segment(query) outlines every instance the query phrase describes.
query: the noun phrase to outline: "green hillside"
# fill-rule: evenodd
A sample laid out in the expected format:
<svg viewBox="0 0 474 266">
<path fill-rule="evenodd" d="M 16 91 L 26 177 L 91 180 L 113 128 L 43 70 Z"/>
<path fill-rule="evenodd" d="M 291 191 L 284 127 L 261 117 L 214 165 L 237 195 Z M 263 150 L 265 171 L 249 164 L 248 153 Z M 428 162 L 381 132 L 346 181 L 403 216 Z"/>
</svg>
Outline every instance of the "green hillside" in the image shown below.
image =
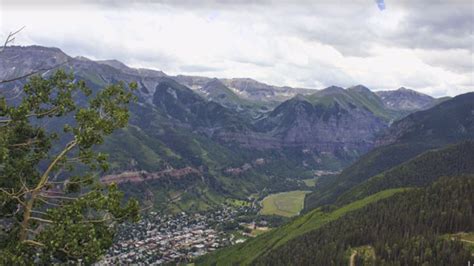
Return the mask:
<svg viewBox="0 0 474 266">
<path fill-rule="evenodd" d="M 323 226 L 323 225 L 335 220 L 352 211 L 362 208 L 368 204 L 391 196 L 396 193 L 404 191 L 406 189 L 394 189 L 381 192 L 344 206 L 338 209 L 331 211 L 325 211 L 321 209 L 316 209 L 301 216 L 295 218 L 290 222 L 267 233 L 261 235 L 244 243 L 229 247 L 203 257 L 198 260 L 197 264 L 210 265 L 228 265 L 237 264 L 244 265 L 251 264 L 257 257 L 262 256 L 283 245 L 292 239 Z"/>
<path fill-rule="evenodd" d="M 406 112 L 391 110 L 385 107 L 381 99 L 373 92 L 367 88 L 361 85 L 355 86 L 345 90 L 341 88 L 333 86 L 305 97 L 313 104 L 318 105 L 330 106 L 336 103 L 341 106 L 348 109 L 352 109 L 356 107 L 364 108 L 386 121 L 390 121 L 401 117 L 407 114 Z"/>
<path fill-rule="evenodd" d="M 412 114 L 394 123 L 380 139 L 380 142 L 385 144 L 371 151 L 362 157 L 336 177 L 318 180 L 319 187 L 305 198 L 305 211 L 326 204 L 333 204 L 337 198 L 352 188 L 372 177 L 413 158 L 418 155 L 430 149 L 438 148 L 464 140 L 474 139 L 474 117 L 472 113 L 474 109 L 474 93 L 467 93 L 445 101 L 430 109 Z"/>
<path fill-rule="evenodd" d="M 126 183 L 120 186 L 130 196 L 134 196 L 143 200 L 148 197 L 157 209 L 178 211 L 187 210 L 203 210 L 221 205 L 225 198 L 231 198 L 246 199 L 249 195 L 258 193 L 265 188 L 268 193 L 301 189 L 305 187 L 296 178 L 310 178 L 313 174 L 300 163 L 303 153 L 291 150 L 274 153 L 267 151 L 256 151 L 233 146 L 224 145 L 200 133 L 172 123 L 162 110 L 151 105 L 140 105 L 136 104 L 131 107 L 131 115 L 130 124 L 126 129 L 115 132 L 111 137 L 107 138 L 101 150 L 107 152 L 112 163 L 110 173 L 119 173 L 125 170 L 132 171 L 136 169 L 152 172 L 161 171 L 170 167 L 177 169 L 188 167 L 192 167 L 201 171 L 201 176 L 191 175 L 184 178 L 176 178 L 168 177 L 157 180 L 149 180 L 131 185 Z M 227 173 L 226 169 L 240 167 L 248 162 L 252 168 L 237 175 Z M 218 123 L 218 121 L 205 118 L 195 123 Z M 254 165 L 254 161 L 259 158 L 267 158 L 263 165 Z M 187 105 L 183 105 L 182 110 L 187 117 Z"/>
<path fill-rule="evenodd" d="M 376 192 L 391 188 L 404 187 L 420 187 L 427 186 L 441 176 L 445 176 L 465 174 L 474 174 L 474 141 L 466 141 L 455 145 L 451 145 L 445 148 L 426 152 L 402 164 L 369 179 L 361 184 L 354 187 L 341 196 L 337 201 L 337 204 L 344 204 L 367 196 Z"/>
<path fill-rule="evenodd" d="M 409 144 L 396 144 L 379 147 L 362 156 L 359 160 L 343 170 L 338 176 L 327 178 L 322 178 L 318 180 L 318 185 L 314 191 L 306 196 L 305 201 L 305 210 L 309 210 L 321 206 L 334 203 L 338 197 L 353 187 L 363 182 L 369 178 L 408 160 L 427 150 L 434 148 L 432 145 L 423 143 L 411 143 Z"/>
<path fill-rule="evenodd" d="M 353 212 L 349 213 L 342 218 L 324 225 L 317 229 L 293 239 L 258 258 L 253 264 L 263 265 L 348 265 L 352 247 L 371 246 L 375 254 L 375 265 L 463 265 L 474 258 L 468 246 L 455 239 L 447 239 L 442 236 L 449 233 L 466 232 L 474 231 L 474 218 L 473 214 L 474 198 L 474 176 L 459 176 L 455 177 L 444 178 L 427 188 L 410 190 L 373 203 Z"/>
</svg>

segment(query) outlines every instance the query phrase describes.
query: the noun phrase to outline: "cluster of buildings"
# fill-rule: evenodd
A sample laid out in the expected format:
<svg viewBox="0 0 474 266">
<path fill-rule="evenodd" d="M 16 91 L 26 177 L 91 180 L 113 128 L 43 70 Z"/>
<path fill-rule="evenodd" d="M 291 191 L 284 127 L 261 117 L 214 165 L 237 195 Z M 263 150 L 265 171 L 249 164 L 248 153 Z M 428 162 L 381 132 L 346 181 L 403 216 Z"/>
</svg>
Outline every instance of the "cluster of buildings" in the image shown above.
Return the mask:
<svg viewBox="0 0 474 266">
<path fill-rule="evenodd" d="M 114 244 L 103 259 L 100 264 L 156 264 L 184 262 L 192 261 L 193 258 L 200 256 L 224 246 L 232 244 L 233 240 L 233 236 L 227 233 L 222 225 L 226 223 L 232 223 L 236 217 L 246 211 L 229 207 L 225 207 L 211 212 L 190 214 L 182 213 L 175 215 L 162 215 L 152 212 L 137 223 L 133 224 L 126 224 L 122 225 L 117 234 Z"/>
</svg>

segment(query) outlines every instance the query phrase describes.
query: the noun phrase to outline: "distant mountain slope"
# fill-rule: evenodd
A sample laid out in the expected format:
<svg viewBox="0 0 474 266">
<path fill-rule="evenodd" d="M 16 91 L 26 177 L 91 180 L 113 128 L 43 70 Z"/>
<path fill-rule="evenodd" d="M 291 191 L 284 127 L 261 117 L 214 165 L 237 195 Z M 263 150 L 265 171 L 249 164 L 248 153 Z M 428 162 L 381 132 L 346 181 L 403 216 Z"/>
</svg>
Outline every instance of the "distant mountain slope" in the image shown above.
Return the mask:
<svg viewBox="0 0 474 266">
<path fill-rule="evenodd" d="M 381 265 L 463 265 L 474 258 L 469 249 L 462 242 L 451 239 L 443 238 L 443 234 L 474 231 L 474 176 L 470 176 L 456 176 L 442 179 L 427 188 L 410 190 L 376 202 L 347 214 L 339 219 L 294 239 L 277 248 L 273 249 L 267 254 L 252 262 L 256 265 L 347 265 L 354 248 L 363 246 L 373 248 L 374 254 L 370 264 Z"/>
<path fill-rule="evenodd" d="M 220 80 L 216 78 L 211 79 L 202 77 L 195 77 L 178 75 L 178 76 L 172 78 L 182 84 L 190 88 L 209 101 L 213 101 L 239 113 L 242 113 L 251 117 L 255 117 L 269 110 L 278 104 L 276 101 L 264 102 L 253 99 L 249 99 L 243 98 L 230 89 Z"/>
<path fill-rule="evenodd" d="M 298 94 L 308 95 L 309 94 L 314 93 L 314 90 L 288 87 L 283 87 L 268 85 L 249 78 L 234 78 L 232 79 L 222 79 L 223 83 L 232 90 L 238 95 L 244 98 L 253 100 L 258 101 L 266 102 L 271 101 L 283 101 L 291 98 Z"/>
<path fill-rule="evenodd" d="M 293 97 L 299 93 L 308 95 L 316 91 L 309 89 L 302 89 L 287 87 L 281 87 L 269 85 L 250 79 L 234 78 L 236 79 L 222 79 L 194 76 L 176 75 L 173 79 L 197 92 L 205 98 L 214 101 L 239 112 L 243 112 L 255 116 L 270 110 L 280 103 Z"/>
<path fill-rule="evenodd" d="M 364 104 L 349 96 L 348 92 L 342 88 L 330 87 L 309 96 L 297 96 L 281 104 L 257 122 L 256 127 L 263 132 L 267 132 L 280 141 L 282 145 L 315 149 L 319 151 L 342 156 L 355 157 L 368 151 L 373 147 L 375 134 L 386 128 L 386 123 L 367 108 Z"/>
<path fill-rule="evenodd" d="M 341 195 L 353 187 L 361 183 L 369 178 L 408 160 L 430 149 L 436 148 L 463 140 L 474 139 L 474 93 L 467 93 L 446 101 L 430 109 L 412 114 L 394 123 L 379 140 L 379 147 L 366 154 L 336 177 L 320 180 L 319 185 L 315 191 L 307 195 L 305 199 L 305 209 L 308 210 L 326 204 L 332 203 Z"/>
<path fill-rule="evenodd" d="M 406 114 L 404 111 L 388 109 L 384 105 L 380 97 L 363 85 L 356 85 L 358 86 L 351 87 L 345 90 L 339 87 L 333 86 L 317 92 L 307 97 L 312 103 L 329 104 L 335 101 L 344 106 L 349 107 L 356 106 L 367 110 L 386 121 L 391 121 L 400 118 Z"/>
<path fill-rule="evenodd" d="M 185 124 L 201 128 L 212 135 L 215 130 L 236 130 L 243 131 L 248 127 L 244 118 L 215 102 L 206 100 L 202 98 L 190 89 L 169 78 L 165 78 L 160 81 L 156 87 L 152 102 L 155 106 L 164 112 L 168 117 L 173 118 Z"/>
<path fill-rule="evenodd" d="M 445 101 L 428 110 L 417 112 L 409 115 L 405 118 L 394 123 L 384 135 L 379 142 L 383 144 L 409 142 L 428 142 L 451 143 L 460 139 L 468 139 L 474 137 L 474 93 L 466 93 Z"/>
<path fill-rule="evenodd" d="M 426 186 L 433 182 L 441 176 L 446 176 L 468 174 L 474 174 L 474 141 L 465 141 L 454 145 L 449 145 L 445 148 L 427 151 L 416 157 L 391 169 L 372 177 L 366 181 L 354 187 L 339 197 L 336 203 L 342 205 L 389 188 L 410 187 L 421 187 Z"/>
<path fill-rule="evenodd" d="M 426 109 L 430 107 L 435 103 L 435 99 L 428 95 L 424 94 L 402 87 L 397 90 L 391 91 L 380 91 L 376 92 L 383 102 L 389 109 L 403 111 L 410 111 Z"/>
</svg>

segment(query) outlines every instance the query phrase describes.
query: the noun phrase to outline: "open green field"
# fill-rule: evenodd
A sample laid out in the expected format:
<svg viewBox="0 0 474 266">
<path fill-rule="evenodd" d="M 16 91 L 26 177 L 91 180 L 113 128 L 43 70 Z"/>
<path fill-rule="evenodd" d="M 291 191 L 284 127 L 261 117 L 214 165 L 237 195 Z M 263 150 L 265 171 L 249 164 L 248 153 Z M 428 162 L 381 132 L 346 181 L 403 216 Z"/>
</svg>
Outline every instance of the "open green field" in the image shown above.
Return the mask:
<svg viewBox="0 0 474 266">
<path fill-rule="evenodd" d="M 306 186 L 311 187 L 315 187 L 316 183 L 316 179 L 314 178 L 309 178 L 311 179 L 306 179 L 302 180 L 305 184 Z"/>
<path fill-rule="evenodd" d="M 283 192 L 282 193 L 272 194 L 264 198 L 261 203 L 263 208 L 259 214 L 266 215 L 278 215 L 288 217 L 297 216 L 304 206 L 304 197 L 310 191 L 297 191 Z"/>
</svg>

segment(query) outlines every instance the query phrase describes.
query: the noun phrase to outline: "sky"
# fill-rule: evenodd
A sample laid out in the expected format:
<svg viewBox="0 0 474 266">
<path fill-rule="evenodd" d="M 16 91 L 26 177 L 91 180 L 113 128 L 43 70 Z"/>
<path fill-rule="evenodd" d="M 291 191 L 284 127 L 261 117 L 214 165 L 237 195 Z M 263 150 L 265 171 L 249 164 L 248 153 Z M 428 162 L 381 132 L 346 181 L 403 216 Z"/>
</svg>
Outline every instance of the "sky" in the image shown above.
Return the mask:
<svg viewBox="0 0 474 266">
<path fill-rule="evenodd" d="M 137 0 L 133 1 L 51 0 L 0 0 L 0 40 L 4 40 L 9 32 L 27 26 L 16 36 L 15 45 L 29 45 L 34 44 L 59 48 L 71 56 L 84 56 L 94 59 L 116 59 L 130 66 L 161 70 L 170 75 L 182 74 L 223 78 L 248 77 L 273 85 L 321 89 L 332 85 L 346 87 L 362 84 L 373 90 L 392 90 L 403 86 L 438 97 L 447 95 L 452 96 L 474 90 L 474 0 L 468 0 L 370 0 L 270 1 L 266 0 L 202 1 L 185 0 L 165 1 Z"/>
</svg>

